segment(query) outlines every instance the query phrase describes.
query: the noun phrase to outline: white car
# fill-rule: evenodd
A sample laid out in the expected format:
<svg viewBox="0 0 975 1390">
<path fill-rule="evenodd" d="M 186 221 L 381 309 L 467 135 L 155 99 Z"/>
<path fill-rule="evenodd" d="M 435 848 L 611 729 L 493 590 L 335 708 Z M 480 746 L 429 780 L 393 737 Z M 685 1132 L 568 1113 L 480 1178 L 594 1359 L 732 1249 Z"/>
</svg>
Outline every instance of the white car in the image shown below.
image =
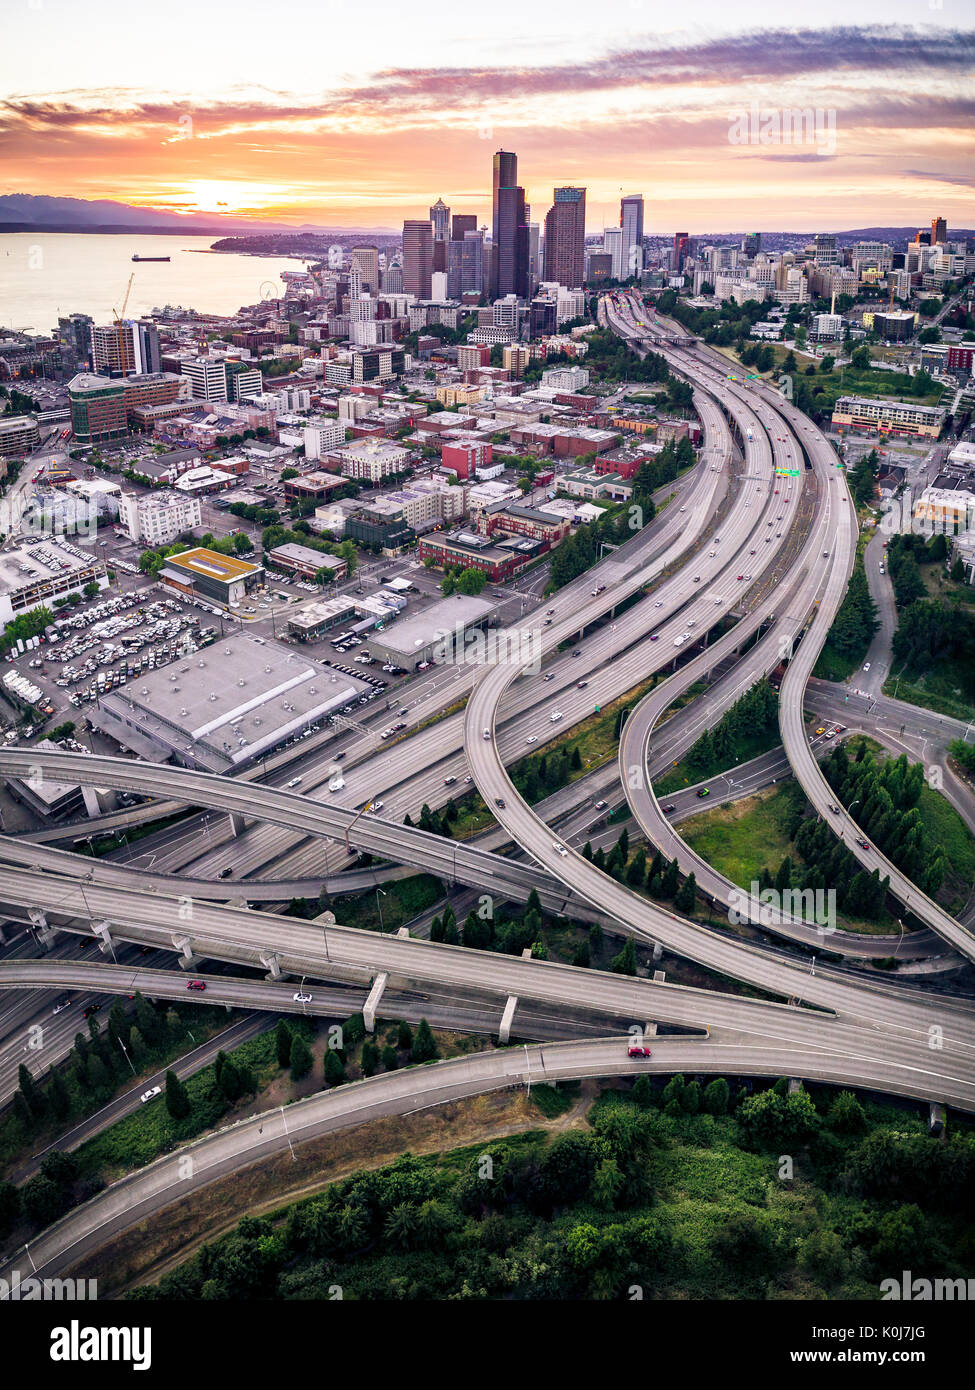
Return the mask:
<svg viewBox="0 0 975 1390">
<path fill-rule="evenodd" d="M 563 714 L 558 711 L 554 711 L 550 717 L 550 722 L 555 723 L 559 722 L 563 718 Z"/>
<path fill-rule="evenodd" d="M 304 1004 L 312 1002 L 313 998 L 314 997 L 309 994 L 298 991 L 293 994 L 293 1001 Z"/>
<path fill-rule="evenodd" d="M 863 671 L 866 672 L 870 670 L 871 662 L 866 662 L 863 666 Z"/>
<path fill-rule="evenodd" d="M 538 739 L 538 735 L 531 735 L 527 737 L 526 742 L 528 744 L 534 744 Z"/>
<path fill-rule="evenodd" d="M 144 1104 L 162 1093 L 162 1088 L 159 1084 L 145 1091 L 140 1097 L 140 1103 Z"/>
<path fill-rule="evenodd" d="M 328 788 L 330 792 L 335 792 L 341 790 L 346 785 L 340 774 L 331 779 L 328 784 Z"/>
<path fill-rule="evenodd" d="M 568 853 L 566 847 L 557 841 L 553 843 L 553 849 L 562 857 L 566 857 Z"/>
</svg>

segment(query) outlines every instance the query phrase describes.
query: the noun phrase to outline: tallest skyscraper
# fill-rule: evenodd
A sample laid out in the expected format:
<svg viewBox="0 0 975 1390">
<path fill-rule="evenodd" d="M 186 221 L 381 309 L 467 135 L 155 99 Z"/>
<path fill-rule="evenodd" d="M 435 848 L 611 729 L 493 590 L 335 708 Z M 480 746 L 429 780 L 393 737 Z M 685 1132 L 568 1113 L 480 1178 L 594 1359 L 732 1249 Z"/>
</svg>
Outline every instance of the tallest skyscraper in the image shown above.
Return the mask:
<svg viewBox="0 0 975 1390">
<path fill-rule="evenodd" d="M 494 298 L 513 293 L 522 298 L 528 298 L 529 231 L 528 216 L 523 187 L 517 184 L 517 155 L 511 152 L 500 150 L 495 153 L 493 163 L 493 257 L 491 283 Z"/>
</svg>

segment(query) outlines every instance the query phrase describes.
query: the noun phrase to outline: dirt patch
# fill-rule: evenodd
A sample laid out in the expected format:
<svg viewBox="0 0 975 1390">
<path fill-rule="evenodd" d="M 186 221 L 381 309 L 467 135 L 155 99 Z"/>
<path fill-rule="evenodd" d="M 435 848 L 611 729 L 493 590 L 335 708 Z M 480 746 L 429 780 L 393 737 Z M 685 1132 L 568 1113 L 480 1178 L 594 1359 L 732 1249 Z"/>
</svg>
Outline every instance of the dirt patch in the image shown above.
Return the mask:
<svg viewBox="0 0 975 1390">
<path fill-rule="evenodd" d="M 192 1194 L 125 1232 L 84 1260 L 84 1277 L 98 1279 L 100 1299 L 117 1297 L 137 1284 L 152 1283 L 191 1256 L 203 1244 L 229 1232 L 244 1215 L 266 1215 L 351 1175 L 389 1164 L 406 1151 L 419 1155 L 436 1153 L 529 1130 L 559 1131 L 586 1126 L 585 1114 L 601 1089 L 601 1083 L 585 1083 L 572 1109 L 551 1121 L 544 1118 L 519 1087 L 454 1102 L 412 1115 L 388 1117 L 297 1145 L 294 1162 L 287 1152 L 238 1171 Z"/>
</svg>

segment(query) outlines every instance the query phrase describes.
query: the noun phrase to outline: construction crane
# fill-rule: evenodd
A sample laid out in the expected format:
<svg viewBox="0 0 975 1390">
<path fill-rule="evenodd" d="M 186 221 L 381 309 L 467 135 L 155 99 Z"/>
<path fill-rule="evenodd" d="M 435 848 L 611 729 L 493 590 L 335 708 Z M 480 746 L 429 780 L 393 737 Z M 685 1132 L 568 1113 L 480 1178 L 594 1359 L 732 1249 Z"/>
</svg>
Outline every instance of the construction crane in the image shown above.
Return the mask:
<svg viewBox="0 0 975 1390">
<path fill-rule="evenodd" d="M 121 311 L 115 313 L 115 321 L 117 325 L 122 322 L 129 299 L 134 278 L 134 272 L 130 274 L 127 287 L 123 301 Z"/>
</svg>

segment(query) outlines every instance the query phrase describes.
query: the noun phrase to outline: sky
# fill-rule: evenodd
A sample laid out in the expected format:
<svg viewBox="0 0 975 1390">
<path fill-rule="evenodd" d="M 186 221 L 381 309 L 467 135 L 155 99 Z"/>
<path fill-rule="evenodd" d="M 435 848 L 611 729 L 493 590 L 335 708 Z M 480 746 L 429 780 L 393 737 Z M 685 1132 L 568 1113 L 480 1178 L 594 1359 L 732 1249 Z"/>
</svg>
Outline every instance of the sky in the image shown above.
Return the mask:
<svg viewBox="0 0 975 1390">
<path fill-rule="evenodd" d="M 608 7 L 591 0 L 477 0 L 416 0 L 409 4 L 336 0 L 167 0 L 166 5 L 118 5 L 117 0 L 5 0 L 0 60 L 0 192 L 110 199 L 159 209 L 333 226 L 397 228 L 441 197 L 457 212 L 472 212 L 489 221 L 492 153 L 500 147 L 516 151 L 534 221 L 543 219 L 557 184 L 585 184 L 589 230 L 618 223 L 620 193 L 645 194 L 645 231 L 824 230 L 880 225 L 926 225 L 936 213 L 960 228 L 975 226 L 975 87 L 975 0 L 819 0 L 818 5 L 774 9 L 764 0 L 616 0 Z"/>
</svg>

